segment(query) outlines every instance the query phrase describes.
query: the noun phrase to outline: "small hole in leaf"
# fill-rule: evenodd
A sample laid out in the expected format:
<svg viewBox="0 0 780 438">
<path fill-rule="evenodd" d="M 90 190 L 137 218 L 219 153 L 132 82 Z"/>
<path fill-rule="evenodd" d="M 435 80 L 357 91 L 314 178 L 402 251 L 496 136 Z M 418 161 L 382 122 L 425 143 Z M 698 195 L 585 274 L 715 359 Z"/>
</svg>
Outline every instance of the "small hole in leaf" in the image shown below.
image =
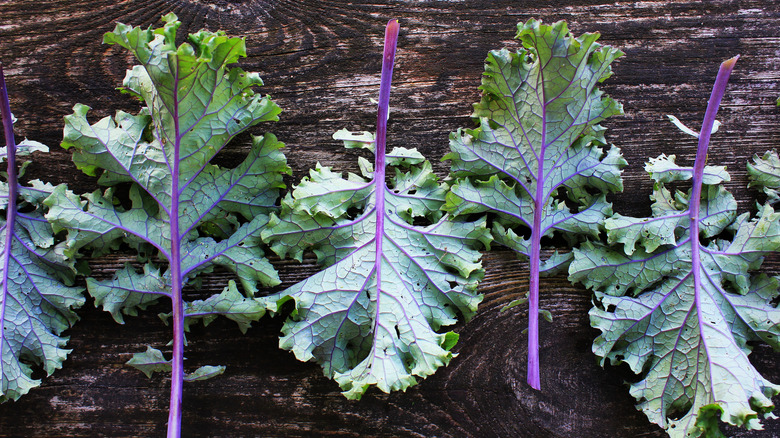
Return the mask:
<svg viewBox="0 0 780 438">
<path fill-rule="evenodd" d="M 346 213 L 348 218 L 351 219 L 355 219 L 360 215 L 361 211 L 360 209 L 354 206 L 352 206 L 348 208 Z"/>
<path fill-rule="evenodd" d="M 686 403 L 680 403 L 672 404 L 667 412 L 667 417 L 672 420 L 679 420 L 688 413 L 691 409 L 691 403 L 690 402 Z M 674 428 L 674 425 L 670 426 Z"/>
</svg>

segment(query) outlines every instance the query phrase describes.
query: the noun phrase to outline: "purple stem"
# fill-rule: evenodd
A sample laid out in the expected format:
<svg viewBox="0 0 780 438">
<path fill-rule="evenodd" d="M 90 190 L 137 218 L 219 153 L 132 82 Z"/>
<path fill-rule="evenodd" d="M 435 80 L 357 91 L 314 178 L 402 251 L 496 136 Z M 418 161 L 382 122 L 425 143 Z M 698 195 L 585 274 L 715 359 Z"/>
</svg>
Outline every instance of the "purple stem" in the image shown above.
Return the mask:
<svg viewBox="0 0 780 438">
<path fill-rule="evenodd" d="M 538 166 L 536 178 L 536 191 L 534 197 L 534 213 L 531 238 L 531 245 L 529 257 L 530 261 L 528 332 L 527 382 L 533 389 L 540 390 L 539 338 L 538 328 L 539 322 L 539 287 L 541 247 L 542 227 L 541 223 L 546 197 L 544 193 L 544 158 L 546 147 L 546 103 L 542 110 L 542 118 L 541 147 L 538 159 Z"/>
<path fill-rule="evenodd" d="M 171 392 L 167 436 L 171 438 L 179 438 L 181 434 L 181 422 L 184 372 L 183 368 L 184 335 L 184 316 L 182 292 L 181 251 L 181 242 L 179 224 L 179 204 L 180 192 L 179 187 L 180 145 L 181 139 L 178 112 L 178 72 L 177 70 L 173 88 L 173 98 L 174 102 L 173 115 L 175 134 L 172 176 L 170 220 L 171 248 L 170 260 L 173 333 L 172 369 L 171 380 Z"/>
<path fill-rule="evenodd" d="M 694 282 L 695 303 L 700 324 L 702 320 L 700 301 L 700 291 L 702 287 L 699 224 L 699 214 L 701 201 L 702 183 L 711 133 L 719 106 L 725 91 L 729 77 L 739 56 L 724 61 L 721 65 L 714 84 L 701 129 L 694 166 L 692 189 L 689 206 L 692 269 Z"/>
<path fill-rule="evenodd" d="M 16 202 L 18 194 L 18 186 L 15 157 L 16 147 L 13 131 L 13 124 L 2 64 L 0 62 L 0 109 L 6 142 L 7 153 L 6 157 L 7 163 L 7 174 L 8 196 L 6 209 L 7 213 L 5 228 L 5 244 L 2 250 L 2 295 L 0 295 L 0 339 L 4 338 L 5 318 L 8 293 L 8 278 L 11 250 L 14 234 L 14 228 L 17 212 Z M 0 357 L 2 357 L 2 347 L 6 342 L 0 342 Z"/>
<path fill-rule="evenodd" d="M 385 198 L 386 184 L 385 180 L 386 168 L 386 140 L 387 122 L 389 111 L 389 101 L 394 60 L 400 26 L 396 20 L 390 20 L 386 27 L 377 118 L 377 127 L 375 149 L 375 163 L 374 176 L 376 199 L 376 230 L 375 247 L 376 251 L 374 269 L 377 287 L 376 296 L 376 310 L 377 314 L 374 321 L 374 332 L 376 332 L 376 324 L 378 324 L 380 307 L 379 302 L 381 294 L 381 264 L 383 251 L 385 206 Z"/>
</svg>

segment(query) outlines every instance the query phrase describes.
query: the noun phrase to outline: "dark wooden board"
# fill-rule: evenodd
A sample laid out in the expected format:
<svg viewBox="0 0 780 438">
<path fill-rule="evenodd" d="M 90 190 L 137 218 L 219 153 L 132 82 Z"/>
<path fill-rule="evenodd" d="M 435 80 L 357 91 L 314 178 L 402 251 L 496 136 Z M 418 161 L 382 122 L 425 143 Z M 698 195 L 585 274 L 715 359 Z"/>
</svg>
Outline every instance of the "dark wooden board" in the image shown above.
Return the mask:
<svg viewBox="0 0 780 438">
<path fill-rule="evenodd" d="M 719 116 L 724 125 L 712 144 L 710 162 L 728 165 L 733 179 L 728 185 L 745 211 L 753 208 L 757 193 L 746 188 L 745 160 L 780 144 L 780 112 L 774 103 L 780 91 L 780 4 L 773 1 L 656 1 L 634 2 L 585 0 L 535 1 L 420 1 L 362 2 L 301 0 L 133 0 L 129 1 L 5 0 L 0 3 L 0 59 L 5 65 L 14 113 L 18 117 L 17 134 L 54 146 L 50 155 L 36 158 L 26 176 L 69 185 L 76 192 L 94 191 L 97 182 L 74 169 L 68 152 L 59 148 L 63 118 L 77 101 L 92 106 L 95 120 L 119 109 L 131 111 L 139 106 L 115 90 L 133 60 L 114 47 L 101 45 L 102 35 L 118 21 L 145 26 L 158 23 L 160 15 L 174 10 L 183 22 L 182 32 L 206 28 L 246 36 L 249 55 L 240 66 L 263 75 L 266 91 L 285 109 L 280 122 L 256 127 L 254 134 L 272 130 L 285 144 L 295 181 L 317 162 L 347 171 L 356 171 L 356 153 L 342 148 L 329 137 L 337 128 L 373 129 L 376 108 L 368 100 L 377 95 L 383 27 L 389 18 L 398 18 L 402 26 L 391 105 L 389 145 L 416 147 L 433 160 L 436 173 L 445 176 L 448 164 L 438 161 L 446 152 L 449 132 L 470 125 L 471 103 L 476 102 L 483 61 L 488 49 L 519 46 L 513 39 L 516 23 L 534 17 L 549 22 L 565 18 L 575 34 L 600 30 L 603 42 L 626 51 L 602 89 L 624 104 L 626 115 L 606 121 L 609 140 L 622 148 L 630 166 L 624 171 L 626 192 L 612 197 L 616 212 L 637 215 L 649 213 L 650 183 L 643 170 L 644 161 L 661 153 L 676 154 L 682 163 L 691 163 L 697 145 L 666 122 L 665 114 L 673 114 L 689 125 L 699 126 L 719 61 L 741 53 Z M 542 307 L 552 310 L 555 322 L 541 325 L 542 393 L 525 385 L 525 309 L 499 313 L 501 306 L 527 291 L 527 265 L 499 248 L 485 255 L 484 303 L 474 320 L 455 328 L 461 335 L 452 364 L 406 392 L 387 395 L 372 389 L 360 402 L 346 400 L 315 364 L 301 363 L 276 346 L 281 320 L 264 319 L 243 337 L 233 324 L 221 320 L 192 332 L 186 354 L 191 364 L 221 363 L 229 367 L 222 377 L 185 386 L 184 436 L 296 436 L 613 437 L 664 436 L 637 411 L 623 381 L 635 378 L 625 368 L 601 370 L 590 350 L 596 331 L 588 326 L 589 293 L 560 276 L 542 280 Z M 62 368 L 19 401 L 0 405 L 0 436 L 159 436 L 164 434 L 168 402 L 168 380 L 164 377 L 147 378 L 122 364 L 147 345 L 165 346 L 170 330 L 155 315 L 168 309 L 162 304 L 120 326 L 90 302 L 80 311 L 81 321 L 69 331 L 73 352 Z M 316 271 L 310 258 L 304 264 L 274 260 L 286 287 Z M 780 382 L 777 354 L 762 345 L 750 357 L 769 380 Z M 96 276 L 107 277 L 129 258 L 119 255 L 91 261 Z M 205 278 L 201 291 L 188 291 L 199 297 L 220 290 L 230 277 L 223 271 Z M 780 437 L 780 421 L 774 420 L 760 433 L 728 428 L 730 437 Z M 243 136 L 219 159 L 234 164 L 248 149 L 248 136 Z M 769 273 L 780 272 L 780 258 L 774 257 L 765 266 Z"/>
</svg>

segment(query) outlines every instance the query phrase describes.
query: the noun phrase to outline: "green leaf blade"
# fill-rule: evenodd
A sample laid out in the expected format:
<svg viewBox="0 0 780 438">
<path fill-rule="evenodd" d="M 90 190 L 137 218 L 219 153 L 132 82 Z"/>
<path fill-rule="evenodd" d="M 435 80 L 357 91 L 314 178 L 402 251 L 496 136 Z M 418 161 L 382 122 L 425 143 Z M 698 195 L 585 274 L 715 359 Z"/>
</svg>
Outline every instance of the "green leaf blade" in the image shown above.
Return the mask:
<svg viewBox="0 0 780 438">
<path fill-rule="evenodd" d="M 171 295 L 165 292 L 170 288 L 169 281 L 164 278 L 156 267 L 150 264 L 144 265 L 143 273 L 138 273 L 127 263 L 124 268 L 116 273 L 112 280 L 98 281 L 92 278 L 87 278 L 87 285 L 90 295 L 94 297 L 96 306 L 102 306 L 103 310 L 108 311 L 117 323 L 124 324 L 124 315 L 136 316 L 139 310 L 144 310 L 149 306 L 157 303 L 160 298 Z"/>
<path fill-rule="evenodd" d="M 192 176 L 214 156 L 234 136 L 249 127 L 262 121 L 277 121 L 280 108 L 267 97 L 255 95 L 251 87 L 263 85 L 257 74 L 245 72 L 239 68 L 226 68 L 246 54 L 245 44 L 242 38 L 228 37 L 222 32 L 201 31 L 190 36 L 189 41 L 176 48 L 175 37 L 179 23 L 173 15 L 160 32 L 151 32 L 119 25 L 111 35 L 106 35 L 105 42 L 119 44 L 132 52 L 142 64 L 129 72 L 123 84 L 129 91 L 143 98 L 149 108 L 164 141 L 172 145 L 176 136 L 175 117 L 181 133 L 183 179 L 188 180 L 187 172 Z M 167 162 L 172 165 L 173 155 L 166 152 Z M 176 87 L 172 86 L 171 77 L 175 77 Z"/>
<path fill-rule="evenodd" d="M 776 150 L 768 151 L 762 156 L 755 156 L 752 163 L 749 162 L 747 166 L 749 175 L 751 180 L 749 187 L 757 186 L 762 188 L 767 195 L 768 201 L 774 205 L 780 202 L 780 192 L 777 191 L 780 189 L 780 158 Z"/>
<path fill-rule="evenodd" d="M 199 381 L 204 381 L 210 379 L 219 375 L 223 374 L 226 368 L 225 366 L 213 366 L 210 365 L 206 366 L 202 366 L 197 369 L 191 373 L 187 374 L 184 378 L 184 381 L 188 382 Z"/>
<path fill-rule="evenodd" d="M 375 386 L 384 391 L 402 390 L 434 372 L 436 368 L 447 364 L 453 355 L 445 347 L 452 335 L 436 333 L 437 328 L 455 323 L 459 312 L 467 319 L 473 315 L 482 296 L 475 294 L 476 284 L 482 275 L 479 254 L 470 247 L 490 240 L 484 220 L 474 223 L 459 223 L 442 220 L 426 227 L 410 225 L 400 217 L 396 193 L 388 189 L 386 194 L 391 213 L 383 212 L 386 216 L 383 254 L 375 252 L 375 215 L 380 214 L 372 205 L 373 195 L 357 223 L 343 218 L 329 228 L 311 228 L 299 241 L 322 240 L 312 245 L 315 250 L 336 254 L 322 260 L 338 260 L 325 270 L 271 298 L 271 309 L 279 308 L 275 301 L 296 300 L 295 315 L 284 324 L 280 347 L 294 352 L 300 361 L 315 360 L 322 365 L 325 374 L 334 378 L 343 388 L 348 398 L 359 398 L 368 387 Z M 294 213 L 280 219 L 278 230 L 271 228 L 267 234 L 272 241 L 292 241 L 284 237 L 302 223 Z M 350 243 L 351 252 L 343 257 L 344 246 L 336 249 L 326 235 L 335 229 L 340 230 L 340 236 L 355 236 Z M 375 267 L 377 257 L 381 258 L 382 286 L 377 285 Z"/>
<path fill-rule="evenodd" d="M 189 329 L 191 325 L 197 321 L 202 321 L 205 327 L 220 315 L 236 322 L 242 333 L 246 333 L 252 323 L 260 319 L 265 313 L 265 304 L 256 299 L 247 298 L 239 291 L 235 282 L 231 280 L 221 294 L 211 296 L 205 300 L 199 300 L 185 303 L 185 329 Z M 166 319 L 171 315 L 164 315 Z"/>
<path fill-rule="evenodd" d="M 179 22 L 174 14 L 168 14 L 162 28 L 145 30 L 120 24 L 103 38 L 106 43 L 119 45 L 130 51 L 140 63 L 127 72 L 125 89 L 143 99 L 145 106 L 136 116 L 122 112 L 93 123 L 87 121 L 88 107 L 76 104 L 73 114 L 66 117 L 63 146 L 72 150 L 78 167 L 90 175 L 100 175 L 99 184 L 111 186 L 129 182 L 130 207 L 113 188 L 81 197 L 58 187 L 46 201 L 55 230 L 68 230 L 67 254 L 75 255 L 84 250 L 100 255 L 117 248 L 123 242 L 138 250 L 154 247 L 161 258 L 170 261 L 174 246 L 180 246 L 182 271 L 188 279 L 219 264 L 237 273 L 246 293 L 254 294 L 258 284 L 273 285 L 280 283 L 277 274 L 260 249 L 260 232 L 268 223 L 269 213 L 276 211 L 283 175 L 291 172 L 280 149 L 284 146 L 273 134 L 253 137 L 248 156 L 235 168 L 228 169 L 208 163 L 236 134 L 261 122 L 276 120 L 280 109 L 266 97 L 255 93 L 254 87 L 263 84 L 258 75 L 227 66 L 245 55 L 244 39 L 229 37 L 221 32 L 201 31 L 190 35 L 188 41 L 176 47 L 175 40 Z M 180 145 L 178 205 L 172 206 L 174 145 Z M 117 299 L 110 307 L 115 318 L 121 321 L 121 310 L 135 312 L 139 302 L 130 294 L 126 305 L 116 306 L 125 299 Z M 171 280 L 157 281 L 157 292 L 141 286 L 138 291 L 159 295 L 170 294 Z M 182 240 L 173 243 L 171 213 L 178 212 L 178 233 Z M 124 273 L 122 282 L 131 287 L 131 275 Z M 155 278 L 171 275 L 151 265 L 159 274 Z"/>
<path fill-rule="evenodd" d="M 150 346 L 147 346 L 147 350 L 142 353 L 135 353 L 131 359 L 126 362 L 127 365 L 131 366 L 143 372 L 150 379 L 155 372 L 170 372 L 172 368 L 171 361 L 166 359 L 161 351 Z"/>
</svg>

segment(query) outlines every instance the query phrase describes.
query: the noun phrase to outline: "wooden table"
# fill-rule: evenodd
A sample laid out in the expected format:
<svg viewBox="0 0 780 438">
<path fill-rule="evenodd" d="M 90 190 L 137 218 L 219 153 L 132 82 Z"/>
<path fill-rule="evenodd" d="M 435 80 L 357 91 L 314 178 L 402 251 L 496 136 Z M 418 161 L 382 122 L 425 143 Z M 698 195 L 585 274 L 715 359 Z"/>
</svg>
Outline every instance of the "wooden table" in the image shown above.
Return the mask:
<svg viewBox="0 0 780 438">
<path fill-rule="evenodd" d="M 513 39 L 516 24 L 534 16 L 548 22 L 565 19 L 574 33 L 601 31 L 602 41 L 626 51 L 602 89 L 624 104 L 625 115 L 607 120 L 608 140 L 621 147 L 630 164 L 624 172 L 626 192 L 612 197 L 617 213 L 648 215 L 651 183 L 642 168 L 645 160 L 663 153 L 676 154 L 680 163 L 692 163 L 697 143 L 674 128 L 664 116 L 672 113 L 691 126 L 699 126 L 719 61 L 741 54 L 718 117 L 724 124 L 711 145 L 710 163 L 728 165 L 733 180 L 725 186 L 735 193 L 742 210 L 753 210 L 757 192 L 747 189 L 745 163 L 751 156 L 780 145 L 780 110 L 774 105 L 780 91 L 780 4 L 771 0 L 646 2 L 584 0 L 538 1 L 419 1 L 363 2 L 299 0 L 135 0 L 118 2 L 101 0 L 5 0 L 0 3 L 0 58 L 5 66 L 19 135 L 54 146 L 48 156 L 37 156 L 25 177 L 66 184 L 79 194 L 96 189 L 96 180 L 77 171 L 61 147 L 62 118 L 77 101 L 91 106 L 93 121 L 120 109 L 134 112 L 139 105 L 115 90 L 133 60 L 117 47 L 101 45 L 102 35 L 118 21 L 135 25 L 157 25 L 160 16 L 173 10 L 183 22 L 182 32 L 206 28 L 246 36 L 249 56 L 240 63 L 245 70 L 259 72 L 267 84 L 262 91 L 270 94 L 284 110 L 280 123 L 259 125 L 253 133 L 272 131 L 287 144 L 286 152 L 296 181 L 318 162 L 343 171 L 356 171 L 358 152 L 345 150 L 329 137 L 338 128 L 373 130 L 375 106 L 368 101 L 378 93 L 383 28 L 389 18 L 398 18 L 402 26 L 391 105 L 390 146 L 416 147 L 432 160 L 437 174 L 446 175 L 448 164 L 438 161 L 448 150 L 447 134 L 459 127 L 472 127 L 470 115 L 488 49 L 519 46 Z M 560 276 L 542 280 L 541 306 L 552 311 L 555 321 L 541 324 L 542 393 L 525 385 L 525 308 L 499 313 L 499 308 L 527 291 L 527 265 L 499 247 L 483 257 L 487 275 L 481 289 L 486 297 L 475 319 L 454 329 L 462 335 L 452 364 L 405 393 L 384 394 L 372 389 L 361 401 L 347 401 L 314 363 L 302 363 L 276 346 L 281 319 L 263 319 L 243 337 L 231 321 L 219 321 L 193 330 L 186 354 L 192 364 L 224 363 L 227 373 L 209 381 L 186 384 L 184 400 L 184 436 L 291 436 L 616 437 L 665 436 L 636 409 L 623 381 L 636 379 L 626 368 L 599 368 L 590 348 L 597 331 L 588 327 L 589 292 Z M 72 353 L 62 368 L 21 400 L 0 406 L 0 436 L 159 436 L 164 434 L 168 402 L 168 381 L 163 375 L 149 379 L 123 363 L 148 344 L 163 348 L 171 332 L 155 315 L 168 309 L 163 303 L 119 326 L 90 300 L 79 313 L 82 318 L 70 332 Z M 301 264 L 273 259 L 286 287 L 318 270 L 311 257 Z M 780 383 L 779 357 L 766 346 L 758 346 L 751 358 L 767 379 Z M 133 255 L 121 254 L 90 261 L 95 277 L 106 278 Z M 204 278 L 201 292 L 189 289 L 190 297 L 202 297 L 222 289 L 230 276 L 221 270 Z M 222 164 L 236 164 L 248 150 L 249 136 L 242 136 L 218 158 Z M 728 435 L 743 437 L 780 436 L 780 421 L 774 420 L 763 433 L 727 428 Z M 764 267 L 771 274 L 780 271 L 780 257 L 772 257 Z"/>
</svg>

